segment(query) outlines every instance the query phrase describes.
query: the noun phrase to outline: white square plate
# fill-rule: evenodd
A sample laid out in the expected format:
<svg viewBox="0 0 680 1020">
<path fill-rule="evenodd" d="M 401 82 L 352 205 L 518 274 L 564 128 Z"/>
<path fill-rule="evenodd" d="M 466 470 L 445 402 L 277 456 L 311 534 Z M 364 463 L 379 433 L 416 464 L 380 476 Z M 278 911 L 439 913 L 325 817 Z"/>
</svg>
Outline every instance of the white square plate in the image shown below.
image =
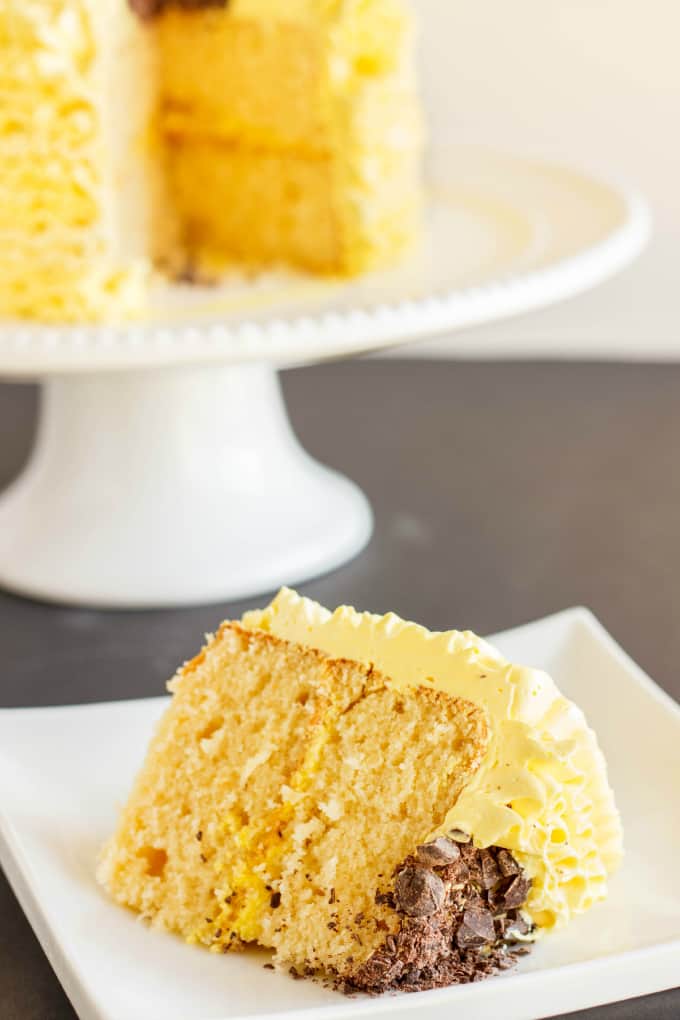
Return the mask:
<svg viewBox="0 0 680 1020">
<path fill-rule="evenodd" d="M 627 852 L 624 867 L 612 882 L 610 899 L 537 947 L 513 972 L 476 984 L 411 995 L 347 999 L 320 986 L 263 969 L 264 954 L 216 956 L 149 929 L 107 899 L 94 880 L 96 852 L 113 827 L 116 807 L 125 797 L 164 699 L 51 709 L 0 711 L 0 861 L 49 959 L 82 1020 L 228 1020 L 249 1017 L 312 1020 L 368 1017 L 389 1012 L 391 1018 L 418 1016 L 433 1020 L 465 1015 L 466 1020 L 547 1016 L 668 988 L 680 983 L 680 870 L 676 861 L 680 842 L 680 708 L 642 673 L 586 610 L 574 609 L 502 634 L 493 640 L 511 659 L 548 669 L 564 692 L 582 706 L 601 739 L 624 820 Z"/>
</svg>

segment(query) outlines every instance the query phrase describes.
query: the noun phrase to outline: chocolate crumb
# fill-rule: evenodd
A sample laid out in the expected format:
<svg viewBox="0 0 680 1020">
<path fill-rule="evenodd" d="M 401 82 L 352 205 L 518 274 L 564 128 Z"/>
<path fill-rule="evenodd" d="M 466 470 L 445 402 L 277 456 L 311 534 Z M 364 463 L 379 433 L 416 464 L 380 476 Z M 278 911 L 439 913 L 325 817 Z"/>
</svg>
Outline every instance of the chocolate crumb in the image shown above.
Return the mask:
<svg viewBox="0 0 680 1020">
<path fill-rule="evenodd" d="M 272 909 L 276 909 L 280 906 L 281 902 L 281 893 L 279 891 L 272 893 L 270 900 L 270 906 Z"/>
<path fill-rule="evenodd" d="M 202 852 L 200 855 L 200 859 L 203 863 L 207 863 L 207 858 Z"/>
<path fill-rule="evenodd" d="M 271 963 L 265 963 L 263 966 L 264 969 L 270 970 L 274 971 L 275 969 L 274 965 Z"/>
<path fill-rule="evenodd" d="M 332 905 L 336 902 L 336 891 L 334 887 L 332 887 L 330 891 L 330 894 L 328 902 Z"/>
<path fill-rule="evenodd" d="M 345 973 L 338 973 L 333 987 L 348 994 L 359 991 L 373 996 L 388 991 L 410 992 L 478 981 L 492 974 L 509 969 L 528 951 L 526 943 L 516 941 L 531 934 L 531 929 L 519 911 L 523 903 L 505 908 L 506 899 L 511 905 L 529 892 L 530 882 L 510 853 L 497 848 L 477 849 L 466 835 L 467 842 L 454 840 L 458 854 L 449 864 L 435 864 L 420 848 L 395 871 L 394 892 L 376 892 L 374 901 L 391 906 L 399 915 L 399 930 L 387 935 L 382 945 L 361 965 L 348 958 Z"/>
<path fill-rule="evenodd" d="M 462 924 L 458 930 L 456 937 L 457 944 L 460 949 L 480 948 L 486 944 L 494 941 L 496 936 L 493 918 L 490 911 L 475 905 L 465 911 Z"/>
<path fill-rule="evenodd" d="M 526 899 L 531 887 L 531 882 L 522 874 L 518 874 L 512 881 L 503 894 L 503 901 L 505 909 L 517 908 L 522 906 Z"/>
<path fill-rule="evenodd" d="M 445 897 L 445 887 L 443 882 L 435 872 L 427 868 L 410 866 L 405 868 L 398 874 L 395 884 L 395 892 L 398 905 L 401 911 L 411 917 L 428 917 L 435 913 L 442 907 Z"/>
<path fill-rule="evenodd" d="M 504 877 L 510 877 L 521 873 L 521 868 L 509 851 L 505 849 L 499 849 L 496 855 L 496 859 L 499 870 Z"/>
<path fill-rule="evenodd" d="M 195 837 L 197 841 L 201 842 L 203 838 L 203 834 L 202 830 L 200 830 L 196 833 L 196 837 Z"/>
<path fill-rule="evenodd" d="M 514 939 L 518 936 L 523 936 L 528 934 L 530 930 L 530 927 L 522 916 L 518 916 L 514 918 L 506 920 L 506 938 L 510 939 Z"/>
<path fill-rule="evenodd" d="M 480 861 L 481 883 L 483 889 L 488 890 L 492 889 L 498 884 L 501 879 L 501 873 L 495 860 L 492 854 L 489 850 L 482 850 L 480 853 Z"/>
<path fill-rule="evenodd" d="M 430 867 L 448 865 L 456 861 L 460 858 L 460 849 L 456 843 L 444 837 L 440 837 L 432 842 L 418 847 L 416 852 L 416 856 L 419 862 Z"/>
</svg>

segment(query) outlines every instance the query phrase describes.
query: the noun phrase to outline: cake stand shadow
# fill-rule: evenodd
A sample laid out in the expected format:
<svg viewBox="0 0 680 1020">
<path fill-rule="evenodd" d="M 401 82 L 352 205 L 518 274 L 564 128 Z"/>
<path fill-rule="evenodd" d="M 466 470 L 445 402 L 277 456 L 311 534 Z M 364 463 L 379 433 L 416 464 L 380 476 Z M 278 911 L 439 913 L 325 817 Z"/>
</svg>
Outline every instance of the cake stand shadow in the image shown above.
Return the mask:
<svg viewBox="0 0 680 1020">
<path fill-rule="evenodd" d="M 437 150 L 432 157 L 428 234 L 419 252 L 400 268 L 342 284 L 273 272 L 254 280 L 235 278 L 214 289 L 159 285 L 148 320 L 139 323 L 90 326 L 0 324 L 0 378 L 41 380 L 39 431 L 24 473 L 0 497 L 0 584 L 19 593 L 53 601 L 106 607 L 157 607 L 205 603 L 253 596 L 327 572 L 358 554 L 370 539 L 373 518 L 366 496 L 350 481 L 312 459 L 300 446 L 289 423 L 276 374 L 280 367 L 348 356 L 489 321 L 547 305 L 592 286 L 621 269 L 641 251 L 650 232 L 645 203 L 624 189 L 561 166 L 480 150 Z"/>
</svg>

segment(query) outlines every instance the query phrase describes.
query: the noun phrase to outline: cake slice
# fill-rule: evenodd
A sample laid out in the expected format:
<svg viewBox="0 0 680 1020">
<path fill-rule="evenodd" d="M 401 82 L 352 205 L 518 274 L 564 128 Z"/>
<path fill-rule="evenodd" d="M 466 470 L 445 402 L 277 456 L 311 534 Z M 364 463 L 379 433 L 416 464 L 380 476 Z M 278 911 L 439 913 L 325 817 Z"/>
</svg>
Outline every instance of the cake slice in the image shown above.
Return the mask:
<svg viewBox="0 0 680 1020">
<path fill-rule="evenodd" d="M 488 748 L 489 734 L 484 712 L 465 701 L 423 688 L 400 691 L 373 669 L 233 624 L 225 624 L 198 657 L 183 668 L 172 683 L 173 699 L 160 724 L 116 832 L 101 858 L 99 877 L 118 901 L 138 911 L 156 925 L 219 952 L 253 942 L 275 949 L 277 961 L 302 973 L 324 974 L 352 987 L 380 989 L 414 982 L 414 961 L 426 951 L 431 965 L 430 984 L 442 983 L 443 960 L 451 967 L 451 939 L 466 917 L 482 917 L 496 942 L 493 918 L 467 880 L 477 864 L 474 848 L 442 839 L 425 847 L 480 764 Z M 469 974 L 492 963 L 487 954 L 468 959 Z M 470 950 L 481 947 L 472 931 Z"/>
<path fill-rule="evenodd" d="M 323 976 L 345 990 L 419 990 L 475 980 L 511 965 L 518 950 L 606 896 L 607 879 L 621 858 L 621 827 L 598 743 L 579 709 L 562 696 L 546 674 L 513 665 L 471 632 L 434 634 L 394 616 L 377 617 L 342 606 L 334 614 L 284 588 L 267 609 L 246 614 L 241 624 L 227 623 L 170 684 L 174 697 L 160 724 L 117 829 L 103 853 L 97 875 L 117 901 L 140 912 L 153 925 L 220 952 L 255 943 L 275 950 L 275 962 L 297 974 Z"/>
</svg>

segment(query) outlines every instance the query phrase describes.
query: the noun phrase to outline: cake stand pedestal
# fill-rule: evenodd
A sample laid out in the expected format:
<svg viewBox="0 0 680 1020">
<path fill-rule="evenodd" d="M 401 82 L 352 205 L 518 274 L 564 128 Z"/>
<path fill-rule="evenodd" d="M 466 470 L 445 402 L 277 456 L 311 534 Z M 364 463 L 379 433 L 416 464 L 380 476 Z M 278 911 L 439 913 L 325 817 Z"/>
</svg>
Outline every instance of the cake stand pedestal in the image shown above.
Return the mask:
<svg viewBox="0 0 680 1020">
<path fill-rule="evenodd" d="M 0 377 L 42 381 L 40 420 L 34 449 L 22 474 L 0 497 L 0 584 L 23 594 L 61 602 L 112 607 L 158 607 L 246 598 L 329 571 L 356 555 L 371 537 L 372 519 L 367 499 L 351 482 L 316 462 L 299 446 L 287 418 L 276 375 L 278 367 L 351 355 L 539 308 L 595 285 L 626 265 L 642 249 L 650 231 L 645 203 L 624 190 L 564 167 L 478 150 L 446 149 L 433 152 L 428 233 L 420 253 L 400 268 L 347 283 L 331 283 L 273 273 L 255 281 L 230 281 L 214 291 L 163 286 L 145 323 L 79 327 L 0 323 Z"/>
<path fill-rule="evenodd" d="M 331 570 L 360 552 L 370 537 L 373 518 L 366 498 L 352 482 L 314 461 L 300 446 L 289 423 L 274 368 L 266 365 L 249 364 L 54 378 L 43 386 L 37 439 L 27 468 L 0 501 L 0 583 L 15 591 L 51 600 L 110 606 L 159 606 L 223 600 L 257 594 Z"/>
</svg>

